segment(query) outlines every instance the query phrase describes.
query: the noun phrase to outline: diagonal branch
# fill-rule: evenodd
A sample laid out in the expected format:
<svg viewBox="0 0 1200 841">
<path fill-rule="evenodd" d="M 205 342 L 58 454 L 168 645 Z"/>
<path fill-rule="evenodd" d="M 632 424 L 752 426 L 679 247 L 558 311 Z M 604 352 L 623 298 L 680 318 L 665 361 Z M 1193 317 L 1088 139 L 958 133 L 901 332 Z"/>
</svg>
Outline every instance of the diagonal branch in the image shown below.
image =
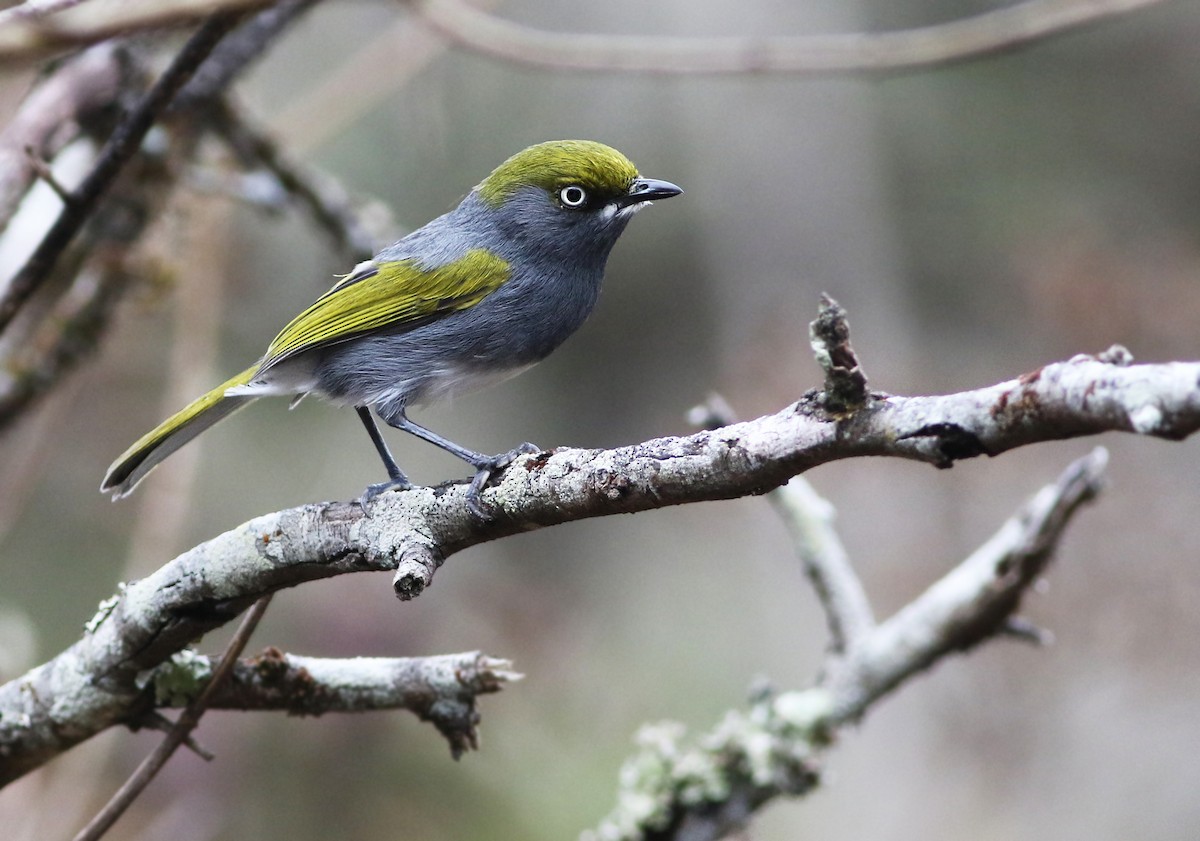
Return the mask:
<svg viewBox="0 0 1200 841">
<path fill-rule="evenodd" d="M 871 633 L 860 644 L 826 668 L 822 685 L 832 698 L 831 724 L 856 721 L 873 702 L 947 655 L 966 650 L 1006 630 L 1006 620 L 1014 616 L 1024 594 L 1049 563 L 1071 517 L 1081 505 L 1094 499 L 1101 489 L 1109 454 L 1101 447 L 1071 464 L 1057 479 L 1034 496 L 987 541 L 967 559 Z"/>
<path fill-rule="evenodd" d="M 96 841 L 107 832 L 153 779 L 178 748 L 189 739 L 191 731 L 197 726 L 213 695 L 225 682 L 232 672 L 238 657 L 261 620 L 271 600 L 268 594 L 254 604 L 243 620 L 203 688 L 186 706 L 165 737 L 100 811 L 75 837 L 75 841 Z"/>
<path fill-rule="evenodd" d="M 791 537 L 797 555 L 824 611 L 830 636 L 829 649 L 839 653 L 856 644 L 874 625 L 875 621 L 870 603 L 860 580 L 849 561 L 844 547 L 833 525 L 835 510 L 802 476 L 794 476 L 785 484 L 768 494 L 767 498 L 780 516 Z M 845 352 L 850 354 L 845 313 L 831 301 L 822 297 L 822 314 L 813 325 L 814 345 L 818 362 L 826 371 L 826 407 L 830 404 L 829 394 L 837 388 L 838 370 L 847 371 L 845 367 L 833 365 L 833 359 L 839 355 L 824 347 L 824 341 L 815 339 L 822 332 L 817 323 L 836 320 L 841 323 L 834 331 L 842 336 Z M 689 411 L 689 421 L 700 428 L 711 430 L 734 423 L 737 417 L 724 399 L 714 393 L 705 403 Z M 843 407 L 849 403 L 844 399 L 837 402 Z M 848 402 L 862 404 L 860 398 Z M 865 388 L 865 376 L 860 385 Z"/>
<path fill-rule="evenodd" d="M 875 623 L 872 609 L 861 581 L 850 563 L 841 540 L 833 526 L 834 508 L 801 476 L 796 476 L 767 497 L 781 516 L 791 536 L 804 570 L 823 608 L 830 636 L 830 651 L 841 654 L 855 648 L 871 631 Z"/>
<path fill-rule="evenodd" d="M 869 631 L 844 654 L 832 651 L 813 689 L 779 694 L 761 693 L 747 712 L 731 711 L 713 731 L 688 740 L 680 725 L 665 724 L 646 727 L 639 735 L 640 750 L 622 769 L 617 807 L 595 832 L 583 834 L 586 841 L 714 841 L 744 827 L 754 811 L 780 795 L 803 796 L 819 784 L 823 754 L 841 729 L 856 722 L 879 699 L 947 655 L 1003 634 L 1025 591 L 1045 569 L 1073 514 L 1100 491 L 1106 453 L 1101 448 L 1070 465 L 1055 483 L 1041 490 L 982 547 L 892 618 Z"/>
</svg>

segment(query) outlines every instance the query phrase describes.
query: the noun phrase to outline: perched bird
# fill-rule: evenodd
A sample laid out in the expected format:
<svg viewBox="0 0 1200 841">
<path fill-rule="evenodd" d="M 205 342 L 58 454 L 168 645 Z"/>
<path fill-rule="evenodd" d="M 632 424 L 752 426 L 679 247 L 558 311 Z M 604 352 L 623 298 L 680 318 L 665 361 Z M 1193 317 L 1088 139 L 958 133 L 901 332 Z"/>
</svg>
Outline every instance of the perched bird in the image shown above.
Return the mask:
<svg viewBox="0 0 1200 841">
<path fill-rule="evenodd" d="M 476 471 L 467 493 L 468 506 L 478 516 L 487 516 L 479 497 L 490 476 L 521 454 L 539 450 L 529 443 L 493 457 L 469 450 L 408 419 L 407 409 L 511 377 L 546 357 L 585 321 L 597 301 L 607 257 L 632 215 L 649 203 L 682 193 L 673 183 L 641 177 L 633 164 L 617 150 L 593 141 L 565 140 L 532 145 L 501 164 L 452 210 L 380 251 L 373 259 L 360 264 L 281 330 L 258 362 L 204 395 L 139 439 L 111 465 L 100 489 L 122 498 L 158 463 L 218 421 L 263 395 L 314 395 L 355 408 L 387 470 L 388 480 L 368 487 L 361 499 L 365 508 L 382 491 L 412 487 L 388 449 L 370 410 L 391 426 L 413 434 L 468 462 Z"/>
</svg>

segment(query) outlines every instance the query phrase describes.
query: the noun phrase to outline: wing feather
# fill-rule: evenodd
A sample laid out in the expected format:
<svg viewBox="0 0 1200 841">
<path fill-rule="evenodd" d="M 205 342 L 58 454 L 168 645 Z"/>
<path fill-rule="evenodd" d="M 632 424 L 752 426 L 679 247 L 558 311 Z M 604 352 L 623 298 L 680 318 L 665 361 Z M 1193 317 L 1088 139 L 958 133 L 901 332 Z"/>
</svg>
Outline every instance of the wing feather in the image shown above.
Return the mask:
<svg viewBox="0 0 1200 841">
<path fill-rule="evenodd" d="M 510 267 L 504 260 L 483 249 L 471 249 L 459 259 L 433 269 L 423 268 L 415 259 L 361 264 L 288 324 L 271 343 L 259 368 L 260 373 L 283 360 L 309 350 L 347 340 L 373 330 L 421 322 L 441 314 L 469 308 L 500 287 L 511 275 Z"/>
</svg>

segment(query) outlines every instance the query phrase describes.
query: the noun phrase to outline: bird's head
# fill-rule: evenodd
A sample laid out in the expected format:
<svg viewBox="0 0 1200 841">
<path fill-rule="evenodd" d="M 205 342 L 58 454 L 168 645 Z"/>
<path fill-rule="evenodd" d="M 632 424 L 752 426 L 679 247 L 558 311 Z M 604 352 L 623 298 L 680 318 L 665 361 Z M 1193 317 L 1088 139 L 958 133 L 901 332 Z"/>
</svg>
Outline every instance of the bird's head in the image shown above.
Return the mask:
<svg viewBox="0 0 1200 841">
<path fill-rule="evenodd" d="M 631 161 L 617 150 L 595 141 L 567 140 L 540 143 L 518 152 L 495 169 L 474 191 L 483 205 L 495 213 L 502 226 L 516 236 L 537 242 L 543 249 L 583 251 L 599 247 L 605 256 L 631 216 L 650 202 L 678 195 L 683 191 L 673 183 L 642 177 Z"/>
</svg>

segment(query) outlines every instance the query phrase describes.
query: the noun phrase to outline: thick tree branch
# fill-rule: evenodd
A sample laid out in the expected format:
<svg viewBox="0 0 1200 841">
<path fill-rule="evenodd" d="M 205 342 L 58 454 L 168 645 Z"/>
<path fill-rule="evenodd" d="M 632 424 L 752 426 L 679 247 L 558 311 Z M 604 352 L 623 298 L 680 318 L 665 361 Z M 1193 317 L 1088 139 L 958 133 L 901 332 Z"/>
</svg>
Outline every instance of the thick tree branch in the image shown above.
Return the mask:
<svg viewBox="0 0 1200 841">
<path fill-rule="evenodd" d="M 263 594 L 311 580 L 362 570 L 396 570 L 395 588 L 401 599 L 419 595 L 446 557 L 472 545 L 529 530 L 584 518 L 762 493 L 819 464 L 857 456 L 897 456 L 949 467 L 956 460 L 1039 442 L 1111 431 L 1128 431 L 1179 440 L 1200 428 L 1200 363 L 1130 365 L 1118 354 L 1116 362 L 1082 356 L 988 388 L 937 397 L 875 396 L 849 419 L 830 419 L 815 392 L 774 415 L 684 437 L 659 439 L 611 450 L 564 449 L 520 459 L 507 469 L 497 487 L 483 494 L 495 517 L 481 524 L 466 511 L 463 485 L 419 489 L 380 496 L 369 517 L 354 503 L 314 504 L 259 517 L 186 553 L 148 577 L 126 586 L 95 620 L 87 635 L 63 654 L 0 688 L 0 783 L 12 779 L 72 745 L 124 719 L 136 697 L 136 674 L 160 663 L 201 634 L 224 623 Z"/>
<path fill-rule="evenodd" d="M 551 32 L 522 25 L 485 13 L 464 0 L 408 0 L 411 6 L 440 34 L 464 47 L 501 60 L 562 70 L 679 74 L 785 73 L 803 75 L 825 75 L 855 72 L 892 72 L 930 67 L 1024 46 L 1060 33 L 1087 26 L 1155 4 L 1162 0 L 1032 0 L 951 22 L 892 32 L 766 37 L 738 36 L 699 38 L 655 36 L 620 36 Z"/>
</svg>

